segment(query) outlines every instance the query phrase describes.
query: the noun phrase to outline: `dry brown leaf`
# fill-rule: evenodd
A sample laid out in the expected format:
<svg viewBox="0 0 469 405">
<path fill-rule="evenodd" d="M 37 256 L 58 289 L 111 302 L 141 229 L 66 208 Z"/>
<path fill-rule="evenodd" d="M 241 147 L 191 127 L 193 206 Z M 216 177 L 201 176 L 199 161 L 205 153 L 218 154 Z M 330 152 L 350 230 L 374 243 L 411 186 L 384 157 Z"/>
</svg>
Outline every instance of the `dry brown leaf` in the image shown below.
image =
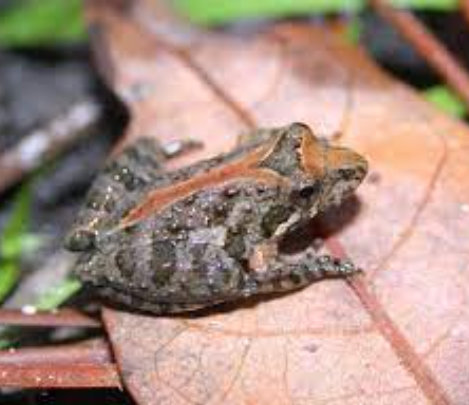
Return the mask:
<svg viewBox="0 0 469 405">
<path fill-rule="evenodd" d="M 321 135 L 330 136 L 346 123 L 340 142 L 359 151 L 369 159 L 372 172 L 357 193 L 360 206 L 352 220 L 342 225 L 329 243 L 331 251 L 341 254 L 344 245 L 349 256 L 365 269 L 365 277 L 318 283 L 302 291 L 246 308 L 194 319 L 144 316 L 107 309 L 103 316 L 127 387 L 140 404 L 415 404 L 466 404 L 469 397 L 469 318 L 467 301 L 469 294 L 468 254 L 463 241 L 469 218 L 469 131 L 464 125 L 437 112 L 411 90 L 382 73 L 364 54 L 325 32 L 306 26 L 278 26 L 257 34 L 239 36 L 220 33 L 174 32 L 158 21 L 156 9 L 140 1 L 127 8 L 117 8 L 118 1 L 90 2 L 87 15 L 100 34 L 100 57 L 107 51 L 107 66 L 113 69 L 112 83 L 119 94 L 127 99 L 133 116 L 127 140 L 146 133 L 166 139 L 194 136 L 206 142 L 205 156 L 230 149 L 236 133 L 252 126 L 280 125 L 293 121 L 305 121 Z M 192 154 L 189 159 L 201 158 L 201 154 Z"/>
</svg>

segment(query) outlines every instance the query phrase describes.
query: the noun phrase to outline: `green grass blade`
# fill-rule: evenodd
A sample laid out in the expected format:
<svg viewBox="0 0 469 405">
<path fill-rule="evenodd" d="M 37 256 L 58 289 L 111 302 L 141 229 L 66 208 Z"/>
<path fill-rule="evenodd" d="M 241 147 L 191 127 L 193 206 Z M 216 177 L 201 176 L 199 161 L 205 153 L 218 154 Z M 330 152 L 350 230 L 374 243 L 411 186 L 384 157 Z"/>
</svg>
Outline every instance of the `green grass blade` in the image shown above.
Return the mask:
<svg viewBox="0 0 469 405">
<path fill-rule="evenodd" d="M 345 37 L 348 42 L 352 44 L 358 44 L 362 35 L 363 31 L 363 23 L 361 19 L 358 14 L 354 14 L 350 19 L 347 24 L 346 28 Z"/>
<path fill-rule="evenodd" d="M 19 268 L 18 264 L 14 261 L 4 261 L 0 265 L 0 302 L 4 300 L 12 290 L 15 286 L 19 278 Z"/>
<path fill-rule="evenodd" d="M 85 39 L 85 31 L 84 22 L 82 16 L 82 0 L 23 0 L 16 2 L 0 16 L 0 44 L 11 46 L 51 43 L 52 42 L 74 41 Z"/>
<path fill-rule="evenodd" d="M 31 200 L 31 188 L 29 183 L 26 183 L 18 192 L 15 198 L 13 211 L 5 227 L 1 233 L 0 246 L 0 254 L 2 258 L 15 258 L 19 256 L 22 250 L 22 239 L 29 225 Z"/>
<path fill-rule="evenodd" d="M 29 239 L 26 234 L 30 218 L 31 195 L 30 184 L 27 183 L 21 188 L 16 196 L 12 213 L 0 236 L 0 303 L 9 294 L 16 284 L 20 275 L 20 262 L 22 254 L 24 253 L 25 243 Z"/>
<path fill-rule="evenodd" d="M 175 0 L 174 3 L 177 9 L 196 23 L 214 25 L 247 18 L 277 18 L 287 16 L 304 15 L 328 13 L 357 12 L 364 10 L 366 2 L 362 0 Z M 425 10 L 451 11 L 456 9 L 458 5 L 458 0 L 393 0 L 392 3 L 397 6 Z"/>
<path fill-rule="evenodd" d="M 438 107 L 443 111 L 453 116 L 461 118 L 466 114 L 466 106 L 457 95 L 450 89 L 446 86 L 441 85 L 439 86 L 435 86 L 428 89 L 423 92 L 425 98 L 432 103 Z"/>
<path fill-rule="evenodd" d="M 40 297 L 34 306 L 39 310 L 44 311 L 48 311 L 53 310 L 57 308 L 70 298 L 77 292 L 81 289 L 82 285 L 79 280 L 73 279 L 65 279 L 58 285 L 49 289 L 45 294 Z"/>
</svg>

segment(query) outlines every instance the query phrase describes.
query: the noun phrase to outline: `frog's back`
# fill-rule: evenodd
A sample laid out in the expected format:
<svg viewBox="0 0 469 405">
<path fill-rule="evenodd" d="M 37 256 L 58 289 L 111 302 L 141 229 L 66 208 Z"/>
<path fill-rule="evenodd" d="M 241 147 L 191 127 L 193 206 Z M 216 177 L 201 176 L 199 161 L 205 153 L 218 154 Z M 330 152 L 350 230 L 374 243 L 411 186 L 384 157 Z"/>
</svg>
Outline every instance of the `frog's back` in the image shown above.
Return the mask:
<svg viewBox="0 0 469 405">
<path fill-rule="evenodd" d="M 159 143 L 152 138 L 140 138 L 131 145 L 125 149 L 118 155 L 108 161 L 93 183 L 86 197 L 83 205 L 66 240 L 66 247 L 73 251 L 85 250 L 89 237 L 115 228 L 132 208 L 138 205 L 148 194 L 165 188 L 172 184 L 183 182 L 188 179 L 211 170 L 237 158 L 254 146 L 246 145 L 237 149 L 231 153 L 205 160 L 183 168 L 169 172 L 164 172 L 164 164 L 167 159 Z"/>
</svg>

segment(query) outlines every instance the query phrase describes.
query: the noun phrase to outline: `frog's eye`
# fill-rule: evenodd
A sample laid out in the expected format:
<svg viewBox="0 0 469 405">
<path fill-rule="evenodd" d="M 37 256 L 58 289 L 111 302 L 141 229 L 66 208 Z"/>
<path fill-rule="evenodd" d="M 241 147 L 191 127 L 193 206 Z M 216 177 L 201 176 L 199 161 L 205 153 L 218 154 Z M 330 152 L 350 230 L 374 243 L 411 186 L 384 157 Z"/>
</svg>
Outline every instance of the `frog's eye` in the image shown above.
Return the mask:
<svg viewBox="0 0 469 405">
<path fill-rule="evenodd" d="M 85 230 L 79 230 L 74 232 L 66 238 L 65 245 L 66 248 L 71 251 L 82 251 L 89 250 L 95 247 L 95 234 L 93 231 Z"/>
<path fill-rule="evenodd" d="M 310 198 L 314 195 L 318 194 L 320 190 L 320 186 L 318 182 L 314 183 L 301 188 L 298 193 L 299 196 L 304 199 L 308 199 Z"/>
</svg>

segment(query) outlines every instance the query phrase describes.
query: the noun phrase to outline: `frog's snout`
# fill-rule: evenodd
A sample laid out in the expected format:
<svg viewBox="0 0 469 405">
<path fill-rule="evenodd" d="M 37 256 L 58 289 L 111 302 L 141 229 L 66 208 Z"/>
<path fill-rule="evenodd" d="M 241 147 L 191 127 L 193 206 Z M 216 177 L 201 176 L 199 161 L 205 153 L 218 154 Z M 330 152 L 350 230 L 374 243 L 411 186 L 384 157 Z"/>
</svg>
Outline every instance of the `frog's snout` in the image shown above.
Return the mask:
<svg viewBox="0 0 469 405">
<path fill-rule="evenodd" d="M 69 250 L 74 252 L 78 252 L 90 250 L 96 248 L 96 233 L 93 231 L 81 229 L 76 231 L 75 231 L 67 236 L 64 244 L 65 248 Z"/>
<path fill-rule="evenodd" d="M 356 154 L 355 160 L 356 162 L 356 176 L 359 182 L 361 182 L 365 177 L 368 172 L 369 165 L 368 164 L 367 160 L 357 153 Z"/>
</svg>

